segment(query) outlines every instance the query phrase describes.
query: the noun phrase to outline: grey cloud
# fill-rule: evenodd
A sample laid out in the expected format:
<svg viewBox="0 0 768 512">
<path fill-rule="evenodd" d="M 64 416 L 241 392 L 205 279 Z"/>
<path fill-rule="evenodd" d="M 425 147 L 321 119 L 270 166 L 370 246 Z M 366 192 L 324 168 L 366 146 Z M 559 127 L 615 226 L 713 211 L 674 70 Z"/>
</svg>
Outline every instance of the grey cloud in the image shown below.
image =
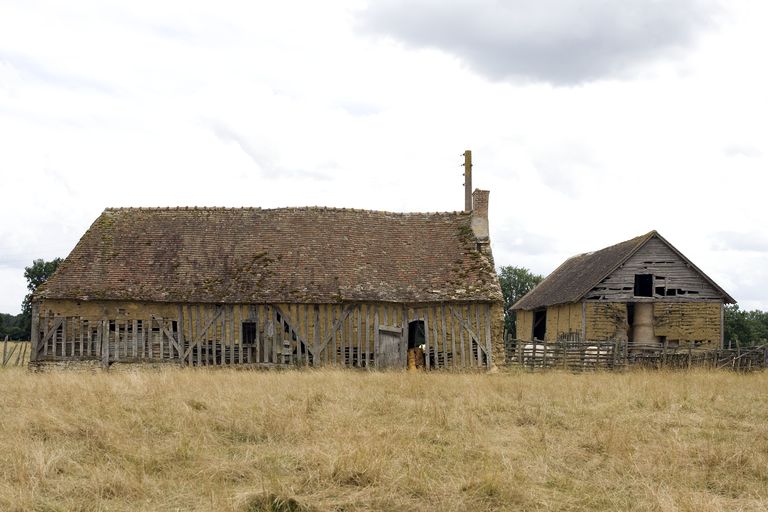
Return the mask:
<svg viewBox="0 0 768 512">
<path fill-rule="evenodd" d="M 258 167 L 262 177 L 266 179 L 289 178 L 309 179 L 323 181 L 331 179 L 328 175 L 320 172 L 292 169 L 281 166 L 274 161 L 272 157 L 257 148 L 253 145 L 243 136 L 226 126 L 220 123 L 210 123 L 209 125 L 214 134 L 221 140 L 227 142 L 232 142 L 238 145 L 241 149 Z"/>
<path fill-rule="evenodd" d="M 570 85 L 606 78 L 624 77 L 639 66 L 671 55 L 692 45 L 700 32 L 713 25 L 718 9 L 713 0 L 558 0 L 459 0 L 452 2 L 433 0 L 391 0 L 371 3 L 359 16 L 361 28 L 372 33 L 391 36 L 413 46 L 438 48 L 459 57 L 472 68 L 496 80 L 510 79 L 547 82 L 558 85 Z"/>
</svg>

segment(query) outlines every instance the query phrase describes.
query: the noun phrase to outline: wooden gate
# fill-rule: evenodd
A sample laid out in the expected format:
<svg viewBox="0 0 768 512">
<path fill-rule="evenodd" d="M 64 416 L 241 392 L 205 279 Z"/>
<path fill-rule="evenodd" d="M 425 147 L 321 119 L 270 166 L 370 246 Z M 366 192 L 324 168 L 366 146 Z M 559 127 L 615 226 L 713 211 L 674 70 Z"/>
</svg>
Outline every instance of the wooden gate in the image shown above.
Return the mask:
<svg viewBox="0 0 768 512">
<path fill-rule="evenodd" d="M 374 357 L 379 363 L 379 368 L 403 368 L 405 363 L 402 359 L 403 350 L 402 350 L 405 337 L 404 334 L 405 329 L 394 326 L 379 326 L 379 343 L 377 352 Z"/>
</svg>

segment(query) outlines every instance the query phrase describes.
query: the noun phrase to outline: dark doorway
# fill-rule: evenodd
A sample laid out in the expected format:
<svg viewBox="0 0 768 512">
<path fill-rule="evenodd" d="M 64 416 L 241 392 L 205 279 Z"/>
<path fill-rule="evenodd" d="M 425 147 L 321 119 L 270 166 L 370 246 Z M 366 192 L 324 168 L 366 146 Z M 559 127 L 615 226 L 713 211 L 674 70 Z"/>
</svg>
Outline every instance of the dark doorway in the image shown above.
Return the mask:
<svg viewBox="0 0 768 512">
<path fill-rule="evenodd" d="M 653 297 L 653 274 L 636 274 L 634 277 L 634 296 L 639 297 Z"/>
<path fill-rule="evenodd" d="M 627 333 L 628 343 L 632 343 L 633 339 L 633 335 L 634 317 L 635 307 L 634 303 L 627 303 Z"/>
<path fill-rule="evenodd" d="M 544 340 L 546 332 L 546 309 L 541 309 L 543 310 L 534 311 L 533 324 L 533 338 L 539 340 Z"/>
<path fill-rule="evenodd" d="M 247 345 L 251 345 L 255 343 L 256 339 L 256 332 L 257 326 L 255 322 L 242 322 L 242 340 L 243 344 Z"/>
<path fill-rule="evenodd" d="M 425 344 L 424 324 L 424 320 L 417 320 L 409 322 L 408 327 L 408 349 L 413 349 Z"/>
</svg>

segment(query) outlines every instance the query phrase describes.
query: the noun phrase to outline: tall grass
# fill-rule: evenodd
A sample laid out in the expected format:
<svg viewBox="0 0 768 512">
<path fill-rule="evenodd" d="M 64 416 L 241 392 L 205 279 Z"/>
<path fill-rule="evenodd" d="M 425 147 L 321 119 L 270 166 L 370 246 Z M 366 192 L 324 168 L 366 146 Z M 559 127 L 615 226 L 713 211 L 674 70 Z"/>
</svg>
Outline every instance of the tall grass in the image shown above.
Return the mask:
<svg viewBox="0 0 768 512">
<path fill-rule="evenodd" d="M 363 373 L 348 371 L 269 372 L 184 370 L 30 374 L 20 369 L 4 369 L 0 375 L 0 510 L 212 510 L 235 511 L 282 510 L 768 510 L 768 373 L 741 375 L 726 372 L 591 374 L 543 373 L 447 374 Z"/>
</svg>

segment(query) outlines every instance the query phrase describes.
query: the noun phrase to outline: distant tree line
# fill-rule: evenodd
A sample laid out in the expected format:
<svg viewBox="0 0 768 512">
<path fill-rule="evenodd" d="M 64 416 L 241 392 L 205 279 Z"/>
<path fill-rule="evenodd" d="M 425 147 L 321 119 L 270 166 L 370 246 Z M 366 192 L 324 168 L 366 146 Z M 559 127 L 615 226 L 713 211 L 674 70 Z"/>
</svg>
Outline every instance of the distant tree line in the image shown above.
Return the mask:
<svg viewBox="0 0 768 512">
<path fill-rule="evenodd" d="M 50 277 L 58 267 L 62 260 L 61 258 L 56 258 L 50 261 L 39 259 L 34 260 L 31 266 L 25 267 L 24 276 L 27 281 L 27 287 L 29 292 L 24 298 L 22 304 L 22 313 L 15 315 L 0 313 L 0 339 L 4 339 L 6 335 L 10 340 L 29 340 L 31 337 L 31 300 L 33 292 Z"/>
<path fill-rule="evenodd" d="M 724 316 L 725 330 L 725 340 L 727 345 L 730 341 L 734 349 L 737 343 L 743 346 L 759 345 L 768 343 L 768 312 L 758 310 L 746 311 L 741 310 L 738 305 L 734 304 L 725 306 Z"/>
</svg>

